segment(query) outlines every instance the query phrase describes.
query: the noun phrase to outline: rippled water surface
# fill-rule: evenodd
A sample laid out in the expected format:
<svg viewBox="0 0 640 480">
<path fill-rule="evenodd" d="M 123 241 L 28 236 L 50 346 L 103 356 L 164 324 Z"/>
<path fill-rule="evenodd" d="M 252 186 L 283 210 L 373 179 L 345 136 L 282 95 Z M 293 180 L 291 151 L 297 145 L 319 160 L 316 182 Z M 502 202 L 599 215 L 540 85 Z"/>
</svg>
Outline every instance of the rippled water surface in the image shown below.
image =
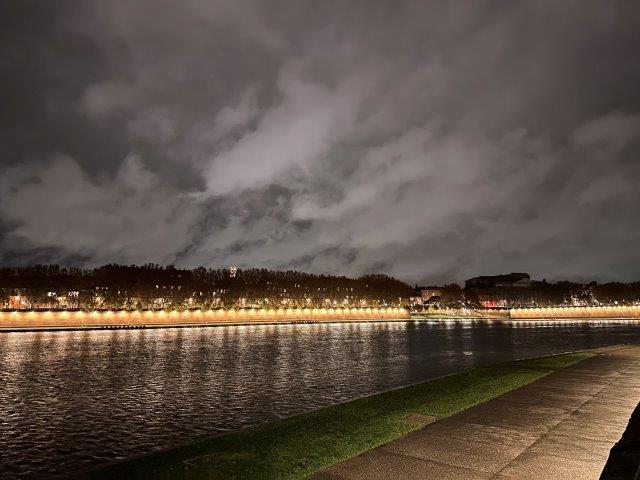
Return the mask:
<svg viewBox="0 0 640 480">
<path fill-rule="evenodd" d="M 0 478 L 49 478 L 107 462 L 251 425 L 480 365 L 571 350 L 640 341 L 640 323 L 585 323 L 581 322 L 504 324 L 497 322 L 448 322 L 362 323 L 140 330 L 15 333 L 0 333 Z"/>
</svg>

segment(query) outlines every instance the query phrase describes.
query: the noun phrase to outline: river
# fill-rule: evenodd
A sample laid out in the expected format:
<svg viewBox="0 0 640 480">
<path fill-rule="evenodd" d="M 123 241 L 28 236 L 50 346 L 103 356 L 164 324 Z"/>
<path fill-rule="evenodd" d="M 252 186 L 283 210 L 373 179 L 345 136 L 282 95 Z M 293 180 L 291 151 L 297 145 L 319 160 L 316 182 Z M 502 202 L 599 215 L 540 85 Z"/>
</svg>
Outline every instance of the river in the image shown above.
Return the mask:
<svg viewBox="0 0 640 480">
<path fill-rule="evenodd" d="M 491 321 L 411 321 L 395 323 L 374 323 L 244 326 L 127 330 L 0 333 L 0 478 L 59 478 L 77 470 L 260 423 L 477 366 L 510 360 L 619 343 L 640 342 L 640 321 L 577 322 L 525 322 L 514 324 Z"/>
</svg>

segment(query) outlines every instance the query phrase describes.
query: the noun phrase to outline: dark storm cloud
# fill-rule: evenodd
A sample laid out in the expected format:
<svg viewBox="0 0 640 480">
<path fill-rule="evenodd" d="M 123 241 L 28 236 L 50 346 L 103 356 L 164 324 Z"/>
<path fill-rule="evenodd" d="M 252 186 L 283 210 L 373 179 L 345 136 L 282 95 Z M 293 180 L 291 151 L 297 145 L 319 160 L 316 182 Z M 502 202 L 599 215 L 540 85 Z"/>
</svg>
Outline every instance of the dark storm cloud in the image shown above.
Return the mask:
<svg viewBox="0 0 640 480">
<path fill-rule="evenodd" d="M 2 89 L 10 95 L 0 115 L 0 245 L 3 263 L 58 261 L 69 263 L 150 262 L 221 266 L 232 264 L 355 274 L 381 270 L 411 280 L 451 281 L 482 272 L 527 270 L 539 278 L 640 278 L 640 189 L 636 188 L 640 175 L 640 64 L 635 53 L 640 40 L 640 12 L 636 2 L 492 2 L 340 2 L 157 0 L 96 2 L 5 2 L 2 6 Z"/>
</svg>

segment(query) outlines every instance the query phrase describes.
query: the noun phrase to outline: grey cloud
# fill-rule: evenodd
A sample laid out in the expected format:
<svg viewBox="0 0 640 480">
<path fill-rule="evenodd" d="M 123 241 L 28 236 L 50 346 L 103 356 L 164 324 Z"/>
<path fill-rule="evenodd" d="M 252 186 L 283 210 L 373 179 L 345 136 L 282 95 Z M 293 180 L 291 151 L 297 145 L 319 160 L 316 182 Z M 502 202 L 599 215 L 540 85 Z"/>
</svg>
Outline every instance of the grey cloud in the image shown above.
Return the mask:
<svg viewBox="0 0 640 480">
<path fill-rule="evenodd" d="M 49 248 L 63 253 L 51 260 L 65 258 L 69 254 L 89 258 L 94 262 L 118 261 L 126 263 L 154 261 L 159 258 L 165 261 L 172 259 L 173 254 L 183 246 L 186 239 L 185 234 L 198 218 L 198 205 L 190 202 L 181 195 L 160 184 L 158 178 L 146 169 L 134 155 L 124 160 L 115 178 L 98 182 L 89 179 L 74 160 L 68 157 L 55 157 L 43 169 L 31 164 L 6 170 L 0 184 L 0 190 L 3 200 L 0 213 L 14 225 L 5 236 L 4 243 L 9 246 L 21 245 L 24 250 L 37 252 Z"/>
<path fill-rule="evenodd" d="M 321 2 L 312 6 L 291 1 L 114 1 L 23 3 L 20 8 L 2 7 L 21 27 L 6 29 L 2 49 L 12 73 L 1 81 L 16 97 L 4 114 L 0 163 L 0 245 L 3 262 L 57 261 L 83 263 L 156 261 L 188 265 L 239 265 L 356 274 L 378 270 L 412 281 L 453 281 L 479 273 L 520 270 L 548 278 L 637 279 L 640 195 L 636 185 L 640 175 L 640 67 L 634 56 L 640 40 L 640 9 L 635 2 L 566 1 L 466 2 Z"/>
</svg>

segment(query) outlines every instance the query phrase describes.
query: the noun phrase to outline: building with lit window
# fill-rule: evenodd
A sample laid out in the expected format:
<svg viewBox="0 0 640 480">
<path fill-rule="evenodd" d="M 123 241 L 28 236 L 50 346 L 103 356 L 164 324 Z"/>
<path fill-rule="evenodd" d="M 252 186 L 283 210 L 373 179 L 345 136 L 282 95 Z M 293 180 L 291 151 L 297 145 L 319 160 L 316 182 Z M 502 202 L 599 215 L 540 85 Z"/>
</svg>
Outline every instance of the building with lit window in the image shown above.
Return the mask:
<svg viewBox="0 0 640 480">
<path fill-rule="evenodd" d="M 476 300 L 479 304 L 486 308 L 503 308 L 510 307 L 513 298 L 517 297 L 518 290 L 523 289 L 529 289 L 533 284 L 528 273 L 513 273 L 490 276 L 481 276 L 472 278 L 465 281 L 465 294 L 467 298 Z"/>
</svg>

